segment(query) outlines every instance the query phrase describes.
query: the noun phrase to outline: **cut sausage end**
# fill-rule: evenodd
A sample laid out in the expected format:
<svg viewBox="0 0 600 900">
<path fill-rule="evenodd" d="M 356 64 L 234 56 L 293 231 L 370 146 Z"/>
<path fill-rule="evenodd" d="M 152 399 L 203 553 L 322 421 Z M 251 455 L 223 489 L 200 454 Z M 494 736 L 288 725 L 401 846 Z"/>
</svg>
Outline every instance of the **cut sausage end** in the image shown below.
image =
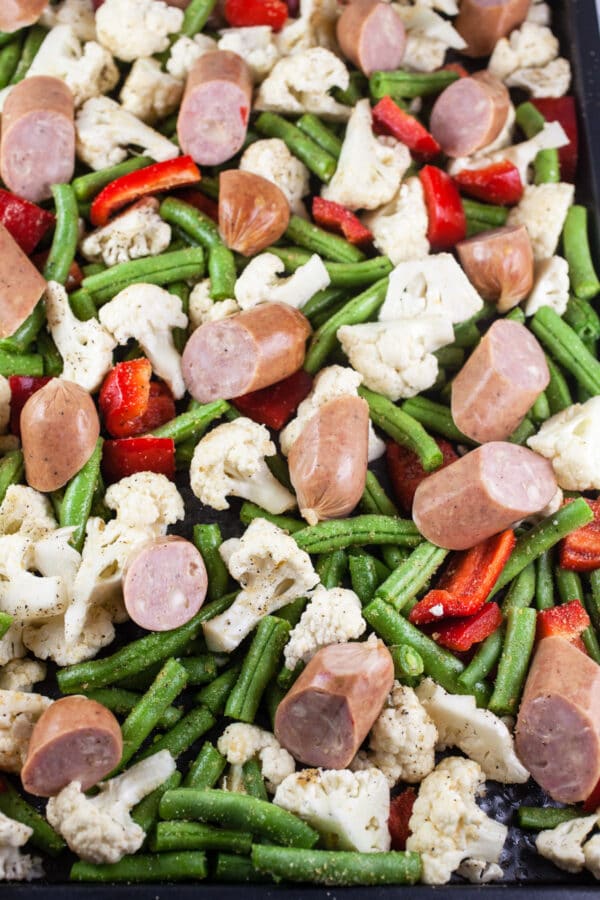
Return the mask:
<svg viewBox="0 0 600 900">
<path fill-rule="evenodd" d="M 391 6 L 379 0 L 356 0 L 345 7 L 337 23 L 337 35 L 340 46 L 345 56 L 369 77 L 374 71 L 390 71 L 399 68 L 404 55 L 406 36 L 403 22 Z"/>
<path fill-rule="evenodd" d="M 480 72 L 473 76 L 459 79 L 447 87 L 438 97 L 433 107 L 430 119 L 430 131 L 447 155 L 453 157 L 468 156 L 491 142 L 497 137 L 505 123 L 510 106 L 510 97 L 507 89 L 499 79 L 487 72 Z"/>
</svg>

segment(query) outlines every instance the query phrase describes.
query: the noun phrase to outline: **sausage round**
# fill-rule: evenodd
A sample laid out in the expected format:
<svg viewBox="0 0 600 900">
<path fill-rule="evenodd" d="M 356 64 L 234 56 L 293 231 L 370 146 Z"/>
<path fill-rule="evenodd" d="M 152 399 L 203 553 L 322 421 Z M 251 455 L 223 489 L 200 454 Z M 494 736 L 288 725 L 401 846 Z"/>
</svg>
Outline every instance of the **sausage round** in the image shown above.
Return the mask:
<svg viewBox="0 0 600 900">
<path fill-rule="evenodd" d="M 316 653 L 277 708 L 275 720 L 275 734 L 280 743 L 301 763 L 330 769 L 343 769 L 349 765 L 379 714 L 394 682 L 394 665 L 389 651 L 381 641 L 335 644 L 323 648 Z"/>
<path fill-rule="evenodd" d="M 336 398 L 323 406 L 312 416 L 291 448 L 288 457 L 290 477 L 302 515 L 311 526 L 322 520 L 346 516 L 354 509 L 364 492 L 368 459 L 369 412 L 367 403 L 361 398 L 349 395 Z"/>
<path fill-rule="evenodd" d="M 11 33 L 35 23 L 47 5 L 47 0 L 3 0 L 0 4 L 0 31 Z"/>
<path fill-rule="evenodd" d="M 544 353 L 537 340 L 525 326 L 513 321 L 498 320 L 491 326 L 452 383 L 451 404 L 452 416 L 457 427 L 467 436 L 478 443 L 504 440 L 517 428 L 539 395 L 548 385 L 550 376 Z"/>
<path fill-rule="evenodd" d="M 467 549 L 495 534 L 508 528 L 521 519 L 539 512 L 548 504 L 556 493 L 557 485 L 551 464 L 536 453 L 518 445 L 504 442 L 490 442 L 470 452 L 457 461 L 424 479 L 415 492 L 412 514 L 417 527 L 427 540 L 446 549 L 457 550 Z"/>
<path fill-rule="evenodd" d="M 230 248 L 248 257 L 259 253 L 281 238 L 288 226 L 290 217 L 290 208 L 288 200 L 279 187 L 272 182 L 256 174 L 237 170 L 228 170 L 220 174 L 219 207 L 219 228 L 225 244 Z"/>
<path fill-rule="evenodd" d="M 458 15 L 452 24 L 467 43 L 467 47 L 460 52 L 471 57 L 480 57 L 490 55 L 497 42 L 523 23 L 529 10 L 531 0 L 461 0 Z"/>
<path fill-rule="evenodd" d="M 73 96 L 69 88 L 61 79 L 44 76 L 36 76 L 23 80 L 12 89 L 5 102 L 2 114 L 0 149 L 0 174 L 7 188 L 34 203 L 50 198 L 52 184 L 67 183 L 72 179 L 75 162 L 75 136 Z"/>
<path fill-rule="evenodd" d="M 195 330 L 186 345 L 182 359 L 183 378 L 193 398 L 203 403 L 216 399 L 230 399 L 271 385 L 291 375 L 302 366 L 305 355 L 305 342 L 311 332 L 310 323 L 297 309 L 282 303 L 265 303 L 224 320 L 206 323 Z"/>
<path fill-rule="evenodd" d="M 539 644 L 528 675 L 516 725 L 516 750 L 521 760 L 541 787 L 555 800 L 565 803 L 574 803 L 587 799 L 600 779 L 600 667 L 589 657 L 563 637 L 545 637 Z"/>
<path fill-rule="evenodd" d="M 353 0 L 343 11 L 337 23 L 337 38 L 343 53 L 360 70 L 369 77 L 375 70 L 388 71 L 396 69 L 401 65 L 404 54 L 406 39 L 404 24 L 391 6 L 380 0 Z"/>
<path fill-rule="evenodd" d="M 196 62 L 189 73 L 178 117 L 177 132 L 182 153 L 191 155 L 197 164 L 218 165 L 232 158 L 242 147 L 246 134 L 251 106 L 253 85 L 250 70 L 242 58 L 230 51 L 219 50 L 204 54 Z"/>
<path fill-rule="evenodd" d="M 100 432 L 99 417 L 92 397 L 78 384 L 59 378 L 54 378 L 42 388 L 34 393 L 26 402 L 21 413 L 20 426 L 27 482 L 31 487 L 43 492 L 49 492 L 64 486 L 82 467 L 92 455 Z"/>
<path fill-rule="evenodd" d="M 208 583 L 207 572 L 201 555 L 194 545 L 181 537 L 167 536 L 155 539 L 140 549 L 128 562 L 124 573 L 122 586 L 125 606 L 131 619 L 141 627 L 151 631 L 163 631 L 170 630 L 186 623 L 199 611 L 205 599 Z"/>
<path fill-rule="evenodd" d="M 506 312 L 528 296 L 532 289 L 534 280 L 534 257 L 530 238 L 527 229 L 523 224 L 519 226 L 507 226 L 490 230 L 458 243 L 456 247 L 462 265 L 468 278 L 484 299 L 496 303 L 499 312 Z"/>
<path fill-rule="evenodd" d="M 96 784 L 116 767 L 122 756 L 123 743 L 120 726 L 113 713 L 98 702 L 80 696 L 72 696 L 59 699 L 46 709 L 34 727 L 29 744 L 27 757 L 21 772 L 21 777 L 24 789 L 34 795 L 44 797 L 54 796 L 71 782 L 78 781 L 84 791 Z"/>
<path fill-rule="evenodd" d="M 47 286 L 45 280 L 19 246 L 5 227 L 0 222 L 0 339 L 12 335 L 31 313 L 41 298 Z"/>
<path fill-rule="evenodd" d="M 467 156 L 484 147 L 496 138 L 504 126 L 510 107 L 510 97 L 507 89 L 501 81 L 489 72 L 483 71 L 466 78 L 461 78 L 449 85 L 438 97 L 433 107 L 430 119 L 430 130 L 446 155 L 453 157 Z"/>
</svg>

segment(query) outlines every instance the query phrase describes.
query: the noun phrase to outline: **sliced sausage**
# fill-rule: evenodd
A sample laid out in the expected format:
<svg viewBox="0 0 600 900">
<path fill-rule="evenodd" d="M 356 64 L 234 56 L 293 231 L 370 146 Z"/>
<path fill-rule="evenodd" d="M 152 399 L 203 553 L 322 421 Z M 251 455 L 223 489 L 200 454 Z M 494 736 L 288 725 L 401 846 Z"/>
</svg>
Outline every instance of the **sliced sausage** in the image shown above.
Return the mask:
<svg viewBox="0 0 600 900">
<path fill-rule="evenodd" d="M 252 78 L 249 68 L 242 58 L 233 52 L 220 50 L 203 54 L 196 62 L 189 73 L 178 117 L 177 132 L 182 153 L 191 155 L 195 162 L 206 165 L 218 165 L 232 158 L 242 147 L 246 135 L 252 99 Z"/>
<path fill-rule="evenodd" d="M 195 399 L 202 403 L 217 399 L 230 399 L 271 385 L 291 375 L 302 366 L 305 354 L 305 343 L 312 330 L 308 321 L 296 308 L 280 303 L 266 303 L 221 321 L 207 323 L 195 330 L 185 348 L 182 359 L 182 371 L 187 388 Z"/>
<path fill-rule="evenodd" d="M 451 405 L 453 421 L 463 433 L 478 443 L 504 440 L 517 428 L 539 395 L 549 384 L 549 372 L 544 352 L 536 339 L 524 325 L 506 320 L 498 320 L 491 326 L 452 383 Z"/>
<path fill-rule="evenodd" d="M 60 378 L 54 378 L 27 400 L 21 412 L 20 425 L 26 476 L 29 485 L 39 491 L 50 492 L 63 486 L 79 471 L 92 455 L 100 432 L 100 422 L 94 402 L 89 393 L 77 384 Z"/>
<path fill-rule="evenodd" d="M 504 126 L 510 107 L 510 97 L 507 89 L 501 81 L 489 72 L 483 71 L 466 78 L 461 78 L 449 85 L 438 97 L 433 107 L 430 119 L 430 131 L 448 156 L 455 157 L 467 156 L 484 147 L 496 138 Z"/>
<path fill-rule="evenodd" d="M 0 4 L 0 31 L 11 33 L 33 24 L 39 17 L 47 5 L 47 0 L 3 0 Z"/>
<path fill-rule="evenodd" d="M 45 280 L 19 246 L 5 227 L 0 222 L 0 338 L 10 337 L 32 312 L 44 293 L 47 285 Z"/>
<path fill-rule="evenodd" d="M 315 524 L 319 521 L 346 516 L 354 509 L 364 492 L 368 459 L 369 406 L 362 398 L 348 395 L 339 397 L 322 406 L 309 420 L 290 450 L 288 459 L 291 481 L 297 496 L 300 512 L 309 524 Z"/>
<path fill-rule="evenodd" d="M 467 549 L 495 534 L 508 528 L 521 519 L 541 511 L 555 495 L 557 486 L 552 467 L 548 460 L 521 446 L 504 442 L 490 442 L 470 452 L 454 463 L 427 477 L 416 490 L 412 512 L 415 523 L 426 539 L 439 546 L 453 550 Z"/>
<path fill-rule="evenodd" d="M 394 668 L 390 652 L 381 641 L 369 641 L 326 646 L 316 653 L 277 708 L 275 720 L 275 734 L 280 743 L 301 763 L 330 769 L 343 769 L 349 765 L 379 714 L 394 682 Z"/>
<path fill-rule="evenodd" d="M 290 205 L 285 195 L 276 184 L 254 173 L 236 170 L 229 170 L 220 174 L 219 207 L 219 224 L 222 237 L 227 246 L 245 256 L 251 256 L 259 253 L 281 238 L 288 226 L 290 217 Z"/>
<path fill-rule="evenodd" d="M 3 107 L 0 149 L 0 173 L 7 188 L 31 201 L 38 202 L 51 197 L 51 185 L 69 182 L 73 176 L 75 161 L 75 136 L 73 96 L 69 88 L 61 79 L 44 76 L 36 76 L 23 80 L 12 89 Z"/>
<path fill-rule="evenodd" d="M 521 760 L 536 781 L 554 800 L 566 803 L 574 803 L 587 799 L 600 778 L 600 667 L 589 657 L 562 636 L 544 638 L 539 644 L 528 675 L 516 725 L 516 750 Z"/>
<path fill-rule="evenodd" d="M 61 698 L 46 709 L 34 727 L 29 744 L 27 757 L 21 772 L 22 783 L 26 791 L 36 796 L 47 797 L 56 795 L 71 782 L 78 781 L 84 791 L 95 785 L 118 765 L 122 755 L 123 744 L 120 726 L 112 712 L 98 702 L 79 696 Z"/>
<path fill-rule="evenodd" d="M 470 281 L 484 299 L 496 303 L 499 312 L 506 312 L 515 306 L 531 292 L 534 280 L 534 257 L 530 238 L 527 229 L 523 224 L 519 226 L 507 226 L 490 230 L 458 243 L 456 247 L 462 265 Z"/>
<path fill-rule="evenodd" d="M 343 53 L 360 70 L 369 77 L 375 70 L 388 71 L 396 69 L 400 66 L 404 55 L 406 36 L 403 22 L 390 5 L 380 0 L 353 0 L 343 11 L 337 23 L 337 38 Z"/>
<path fill-rule="evenodd" d="M 467 43 L 467 47 L 461 51 L 464 55 L 472 57 L 482 57 L 491 54 L 497 41 L 506 36 L 514 29 L 521 25 L 526 18 L 530 5 L 530 0 L 461 0 L 458 15 L 452 24 Z"/>
<path fill-rule="evenodd" d="M 124 573 L 122 586 L 125 606 L 131 619 L 141 627 L 151 631 L 163 631 L 170 630 L 186 623 L 199 611 L 205 599 L 208 582 L 207 573 L 201 554 L 191 542 L 176 536 L 167 536 L 155 539 L 140 549 L 128 562 Z"/>
</svg>

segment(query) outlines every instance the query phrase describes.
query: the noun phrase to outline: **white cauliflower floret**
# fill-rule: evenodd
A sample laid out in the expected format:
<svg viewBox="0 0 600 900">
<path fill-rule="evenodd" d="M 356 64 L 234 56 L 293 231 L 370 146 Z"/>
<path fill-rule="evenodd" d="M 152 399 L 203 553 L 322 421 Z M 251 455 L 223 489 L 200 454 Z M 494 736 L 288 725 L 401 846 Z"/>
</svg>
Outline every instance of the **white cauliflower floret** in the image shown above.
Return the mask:
<svg viewBox="0 0 600 900">
<path fill-rule="evenodd" d="M 600 438 L 600 396 L 594 396 L 582 404 L 573 404 L 545 421 L 538 432 L 526 441 L 528 446 L 551 462 L 558 484 L 563 490 L 577 491 L 600 490 L 600 460 L 597 452 L 598 442 Z"/>
<path fill-rule="evenodd" d="M 550 26 L 552 17 L 550 7 L 547 3 L 536 0 L 531 4 L 525 20 L 541 26 Z"/>
<path fill-rule="evenodd" d="M 402 67 L 428 73 L 444 65 L 446 51 L 450 48 L 461 50 L 466 47 L 466 43 L 450 22 L 437 14 L 427 5 L 419 3 L 415 5 L 403 5 L 397 4 L 393 7 L 402 20 L 407 30 L 407 38 Z"/>
<path fill-rule="evenodd" d="M 183 83 L 168 73 L 162 71 L 160 64 L 157 60 L 143 57 L 135 61 L 120 92 L 119 98 L 123 108 L 145 123 L 152 124 L 158 120 L 167 117 L 177 109 L 183 93 Z"/>
<path fill-rule="evenodd" d="M 76 116 L 77 156 L 95 171 L 112 166 L 126 159 L 131 146 L 136 147 L 156 161 L 165 161 L 179 156 L 179 148 L 173 143 L 134 116 L 109 97 L 93 97 L 86 101 Z"/>
<path fill-rule="evenodd" d="M 428 255 L 430 247 L 427 237 L 428 225 L 428 217 L 422 186 L 419 178 L 415 176 L 403 182 L 397 194 L 390 202 L 363 218 L 364 223 L 373 233 L 375 247 L 383 254 L 389 257 L 394 265 L 407 260 L 420 259 Z"/>
<path fill-rule="evenodd" d="M 234 299 L 227 299 L 216 302 L 210 297 L 211 289 L 210 279 L 204 279 L 196 284 L 190 293 L 188 314 L 189 318 L 190 330 L 194 330 L 207 322 L 217 321 L 239 312 L 240 308 Z"/>
<path fill-rule="evenodd" d="M 32 691 L 35 683 L 45 680 L 46 674 L 46 666 L 37 660 L 27 658 L 23 659 L 13 659 L 0 669 L 0 690 L 15 691 L 28 693 Z"/>
<path fill-rule="evenodd" d="M 427 884 L 445 884 L 464 860 L 474 859 L 497 864 L 507 835 L 507 827 L 486 816 L 476 803 L 474 798 L 481 790 L 485 778 L 477 762 L 457 757 L 449 757 L 440 762 L 431 774 L 422 782 L 409 824 L 411 833 L 406 843 L 406 850 L 420 853 L 423 868 L 422 881 Z"/>
<path fill-rule="evenodd" d="M 199 33 L 193 39 L 185 35 L 180 37 L 172 46 L 166 65 L 167 72 L 180 81 L 184 82 L 194 64 L 203 54 L 218 49 L 215 41 L 206 35 Z"/>
<path fill-rule="evenodd" d="M 336 201 L 351 209 L 375 209 L 391 201 L 399 189 L 403 177 L 411 162 L 410 153 L 406 146 L 389 138 L 379 138 L 372 132 L 372 117 L 369 100 L 360 100 L 354 108 L 347 129 L 336 171 L 329 184 L 322 188 L 322 196 L 326 199 Z"/>
<path fill-rule="evenodd" d="M 562 823 L 553 829 L 541 830 L 536 840 L 536 850 L 544 857 L 552 862 L 558 867 L 572 873 L 577 873 L 582 871 L 586 864 L 586 854 L 585 850 L 588 845 L 583 846 L 587 837 L 598 823 L 598 813 L 589 816 L 573 819 Z M 592 851 L 598 843 L 597 839 L 596 844 L 591 847 Z M 596 839 L 591 838 L 590 844 Z"/>
<path fill-rule="evenodd" d="M 291 153 L 284 142 L 280 139 L 274 138 L 254 142 L 246 150 L 241 159 L 239 168 L 243 171 L 247 171 L 265 178 L 276 184 L 287 198 L 293 213 L 305 216 L 306 212 L 301 199 L 310 192 L 309 179 L 309 171 L 305 165 Z"/>
<path fill-rule="evenodd" d="M 252 74 L 254 82 L 258 83 L 267 77 L 280 57 L 274 38 L 272 30 L 269 26 L 248 26 L 221 30 L 218 45 L 219 49 L 233 52 L 245 60 Z"/>
<path fill-rule="evenodd" d="M 279 60 L 259 89 L 255 103 L 255 109 L 272 111 L 289 115 L 311 113 L 330 119 L 344 120 L 349 117 L 350 108 L 336 102 L 329 92 L 335 87 L 345 90 L 349 83 L 349 74 L 343 62 L 330 51 L 320 47 L 314 47 L 289 57 Z"/>
<path fill-rule="evenodd" d="M 229 509 L 228 496 L 236 496 L 254 502 L 271 513 L 278 514 L 295 507 L 295 498 L 273 475 L 266 464 L 265 457 L 276 455 L 276 449 L 265 426 L 245 417 L 239 417 L 233 421 L 219 425 L 202 438 L 196 446 L 190 468 L 190 482 L 193 493 L 205 504 L 219 510 Z"/>
<path fill-rule="evenodd" d="M 44 9 L 38 21 L 39 24 L 46 28 L 51 29 L 58 25 L 69 25 L 78 39 L 82 41 L 96 41 L 95 13 L 92 0 L 64 0 L 54 5 L 50 4 Z"/>
<path fill-rule="evenodd" d="M 233 538 L 224 542 L 220 548 L 220 553 L 232 577 L 239 582 L 242 588 L 231 607 L 223 613 L 203 625 L 204 635 L 209 649 L 214 652 L 232 652 L 265 615 L 275 612 L 293 600 L 304 595 L 320 581 L 307 553 L 299 548 L 294 539 L 281 529 L 264 519 L 258 518 L 252 521 L 240 539 Z"/>
<path fill-rule="evenodd" d="M 313 254 L 307 262 L 301 266 L 290 276 L 286 278 L 279 277 L 285 270 L 285 265 L 278 257 L 271 253 L 263 253 L 251 260 L 237 280 L 235 287 L 235 297 L 242 311 L 264 302 L 277 302 L 300 308 L 318 292 L 330 284 L 330 277 L 324 264 L 318 254 Z"/>
<path fill-rule="evenodd" d="M 99 793 L 89 798 L 81 789 L 81 783 L 73 781 L 48 801 L 46 813 L 48 821 L 63 837 L 71 850 L 84 860 L 96 864 L 118 863 L 125 855 L 134 854 L 142 845 L 146 836 L 144 830 L 130 817 L 131 810 L 145 797 L 160 786 L 176 769 L 175 761 L 167 750 L 163 750 L 132 766 L 124 773 L 99 785 Z"/>
<path fill-rule="evenodd" d="M 135 527 L 146 527 L 155 538 L 166 534 L 167 528 L 184 518 L 184 505 L 183 500 L 174 484 L 163 475 L 152 472 L 140 472 L 122 479 L 109 487 L 105 495 L 106 505 L 111 509 L 115 510 L 117 521 L 124 526 Z"/>
<path fill-rule="evenodd" d="M 583 848 L 586 868 L 590 871 L 595 878 L 600 880 L 600 835 L 596 834 L 585 844 Z"/>
<path fill-rule="evenodd" d="M 20 848 L 25 845 L 33 833 L 33 829 L 22 823 L 12 819 L 0 812 L 0 881 L 30 881 L 36 878 L 43 877 L 44 872 L 39 858 L 20 853 Z"/>
<path fill-rule="evenodd" d="M 549 258 L 555 253 L 569 208 L 574 202 L 574 185 L 560 182 L 526 186 L 521 201 L 510 211 L 507 222 L 508 225 L 525 225 L 531 241 L 535 260 L 537 261 Z"/>
<path fill-rule="evenodd" d="M 99 315 L 100 321 L 121 345 L 125 344 L 131 339 L 137 340 L 151 363 L 155 373 L 167 383 L 175 398 L 180 399 L 185 393 L 180 356 L 175 346 L 172 332 L 173 328 L 186 328 L 188 320 L 183 310 L 180 298 L 157 285 L 138 283 L 122 290 L 109 302 L 102 306 Z"/>
<path fill-rule="evenodd" d="M 559 57 L 541 68 L 525 68 L 516 70 L 507 78 L 506 82 L 509 87 L 516 87 L 528 91 L 532 97 L 562 97 L 568 92 L 571 82 L 572 73 L 569 61 L 563 57 Z"/>
<path fill-rule="evenodd" d="M 432 72 L 444 66 L 448 46 L 438 38 L 428 36 L 416 31 L 407 33 L 404 56 L 402 62 L 402 67 L 415 72 Z"/>
<path fill-rule="evenodd" d="M 64 580 L 60 575 L 50 577 L 42 577 L 31 571 L 36 568 L 35 550 L 37 546 L 32 539 L 25 535 L 15 534 L 2 536 L 0 540 L 0 609 L 13 617 L 16 623 L 36 622 L 63 613 L 69 603 Z M 70 530 L 66 540 L 70 537 Z"/>
<path fill-rule="evenodd" d="M 23 639 L 28 649 L 40 658 L 53 660 L 58 666 L 73 665 L 93 657 L 103 648 L 111 644 L 115 637 L 114 622 L 126 620 L 121 610 L 119 615 L 116 609 L 108 609 L 100 606 L 89 611 L 85 620 L 85 628 L 77 643 L 69 643 L 65 636 L 64 616 L 57 616 L 38 625 L 27 625 L 23 632 Z"/>
<path fill-rule="evenodd" d="M 334 399 L 344 396 L 358 396 L 358 388 L 363 380 L 362 375 L 351 368 L 337 365 L 333 365 L 322 369 L 315 378 L 310 394 L 300 404 L 297 410 L 296 417 L 280 432 L 279 439 L 282 452 L 288 456 L 292 446 L 299 437 L 310 419 L 317 413 L 320 408 Z M 385 451 L 385 444 L 376 434 L 370 421 L 369 426 L 369 438 L 368 457 L 370 462 L 382 456 Z"/>
<path fill-rule="evenodd" d="M 285 56 L 296 54 L 314 47 L 324 47 L 339 54 L 336 33 L 336 24 L 338 16 L 338 5 L 337 0 L 301 0 L 300 4 L 299 17 L 295 19 L 288 19 L 281 31 L 276 36 L 276 41 L 279 52 Z"/>
<path fill-rule="evenodd" d="M 179 31 L 183 23 L 183 11 L 158 0 L 106 0 L 96 13 L 96 26 L 98 39 L 115 57 L 126 62 L 132 62 L 140 57 L 148 57 L 168 49 L 170 35 Z"/>
<path fill-rule="evenodd" d="M 289 775 L 295 771 L 295 761 L 289 752 L 282 747 L 274 735 L 254 725 L 242 723 L 233 723 L 226 728 L 218 741 L 218 750 L 233 766 L 241 766 L 248 761 L 256 757 L 260 761 L 262 774 L 266 782 L 267 789 L 273 794 L 278 785 Z"/>
<path fill-rule="evenodd" d="M 35 724 L 44 711 L 51 705 L 52 700 L 40 694 L 8 690 L 0 690 L 0 771 L 19 773 L 26 759 L 29 741 Z"/>
<path fill-rule="evenodd" d="M 34 542 L 57 528 L 57 523 L 53 513 L 51 502 L 47 496 L 26 485 L 9 485 L 0 507 L 0 535 L 10 535 L 18 533 L 30 537 Z"/>
<path fill-rule="evenodd" d="M 359 599 L 353 591 L 337 587 L 329 590 L 319 584 L 300 619 L 291 632 L 289 640 L 284 649 L 285 666 L 290 670 L 294 670 L 298 662 L 307 663 L 320 648 L 330 645 L 358 639 L 366 630 L 366 623 L 362 616 L 362 607 Z"/>
<path fill-rule="evenodd" d="M 9 382 L 7 378 L 3 376 L 0 376 L 0 434 L 4 434 L 6 432 L 10 419 L 10 414 L 11 392 Z"/>
<path fill-rule="evenodd" d="M 415 396 L 433 385 L 438 375 L 438 363 L 433 352 L 453 342 L 453 327 L 448 317 L 437 315 L 422 315 L 416 318 L 345 326 L 338 329 L 337 337 L 352 366 L 362 374 L 365 385 L 394 401 Z"/>
<path fill-rule="evenodd" d="M 289 776 L 279 786 L 273 799 L 275 804 L 295 814 L 319 831 L 322 843 L 327 849 L 367 852 L 386 851 L 390 849 L 390 837 L 387 824 L 389 815 L 390 798 L 388 785 L 384 776 L 376 769 L 371 768 L 363 771 L 306 769 Z"/>
<path fill-rule="evenodd" d="M 539 261 L 535 267 L 535 274 L 533 288 L 526 300 L 522 305 L 526 316 L 533 316 L 542 306 L 550 306 L 560 317 L 565 313 L 569 297 L 569 269 L 567 261 L 559 256 L 553 256 L 547 259 Z"/>
<path fill-rule="evenodd" d="M 61 284 L 50 280 L 46 288 L 45 301 L 48 328 L 63 360 L 63 368 L 62 377 L 79 385 L 89 392 L 95 392 L 100 386 L 105 376 L 113 364 L 113 350 L 118 344 L 95 317 L 81 322 L 74 314 L 71 308 L 66 290 Z"/>
<path fill-rule="evenodd" d="M 438 734 L 438 750 L 456 746 L 481 766 L 486 778 L 509 784 L 523 784 L 529 779 L 529 773 L 521 763 L 515 753 L 513 736 L 503 721 L 488 710 L 477 708 L 475 698 L 470 695 L 458 695 L 450 694 L 428 677 L 417 687 L 416 694 L 437 728 Z"/>
<path fill-rule="evenodd" d="M 550 28 L 538 25 L 529 21 L 525 21 L 520 28 L 513 30 L 508 37 L 501 38 L 496 44 L 488 64 L 488 70 L 502 81 L 518 69 L 526 67 L 543 67 L 559 55 L 559 42 L 552 32 Z"/>
<path fill-rule="evenodd" d="M 109 267 L 138 258 L 158 255 L 167 249 L 171 240 L 171 227 L 158 214 L 158 202 L 150 197 L 139 202 L 122 214 L 113 219 L 106 225 L 85 236 L 80 243 L 80 249 L 84 257 L 93 262 L 102 262 Z"/>
</svg>

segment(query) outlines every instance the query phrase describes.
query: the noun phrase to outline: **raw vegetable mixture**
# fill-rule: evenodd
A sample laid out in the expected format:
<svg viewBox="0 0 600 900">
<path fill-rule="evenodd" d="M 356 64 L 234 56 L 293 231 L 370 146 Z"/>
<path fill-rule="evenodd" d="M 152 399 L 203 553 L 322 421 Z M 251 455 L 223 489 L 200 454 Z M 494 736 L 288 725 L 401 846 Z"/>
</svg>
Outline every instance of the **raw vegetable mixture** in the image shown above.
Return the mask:
<svg viewBox="0 0 600 900">
<path fill-rule="evenodd" d="M 524 0 L 419 0 L 415 3 L 257 0 L 3 0 L 0 10 L 0 715 L 0 881 L 42 878 L 47 857 L 70 859 L 72 881 L 293 881 L 340 885 L 500 881 L 507 828 L 477 805 L 489 781 L 523 785 L 533 778 L 547 796 L 542 807 L 519 807 L 515 824 L 537 833 L 537 852 L 568 872 L 600 875 L 600 461 L 600 321 L 593 304 L 600 287 L 589 249 L 587 209 L 574 203 L 578 130 L 569 62 L 561 56 L 547 3 Z M 232 536 L 224 540 L 214 512 L 231 509 Z M 192 523 L 193 542 L 177 535 Z"/>
</svg>

